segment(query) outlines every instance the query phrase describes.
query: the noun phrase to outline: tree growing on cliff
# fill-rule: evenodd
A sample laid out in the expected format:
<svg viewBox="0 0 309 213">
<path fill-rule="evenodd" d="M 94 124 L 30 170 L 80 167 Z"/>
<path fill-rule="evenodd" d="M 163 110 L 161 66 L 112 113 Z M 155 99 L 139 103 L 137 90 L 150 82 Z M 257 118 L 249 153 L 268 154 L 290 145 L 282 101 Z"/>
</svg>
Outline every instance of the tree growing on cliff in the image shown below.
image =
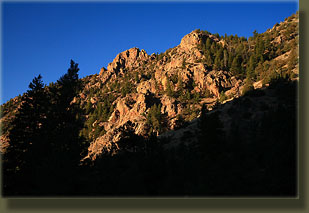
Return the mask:
<svg viewBox="0 0 309 213">
<path fill-rule="evenodd" d="M 175 91 L 174 93 L 173 86 L 171 84 L 170 80 L 167 76 L 166 91 L 167 96 L 172 97 L 176 96 L 175 95 Z"/>
<path fill-rule="evenodd" d="M 154 104 L 149 110 L 149 111 L 146 118 L 146 123 L 149 125 L 150 129 L 149 133 L 157 132 L 159 134 L 162 132 L 163 128 L 163 116 L 161 113 L 161 104 L 157 105 L 158 104 Z"/>
<path fill-rule="evenodd" d="M 247 69 L 247 76 L 248 78 L 252 78 L 256 76 L 253 75 L 255 74 L 254 72 L 257 65 L 256 59 L 254 55 L 251 55 L 249 61 L 249 63 Z"/>
<path fill-rule="evenodd" d="M 242 71 L 241 64 L 241 57 L 242 56 L 238 55 L 233 59 L 231 66 L 231 69 L 230 70 L 233 75 L 238 76 L 241 74 L 241 69 Z"/>
</svg>

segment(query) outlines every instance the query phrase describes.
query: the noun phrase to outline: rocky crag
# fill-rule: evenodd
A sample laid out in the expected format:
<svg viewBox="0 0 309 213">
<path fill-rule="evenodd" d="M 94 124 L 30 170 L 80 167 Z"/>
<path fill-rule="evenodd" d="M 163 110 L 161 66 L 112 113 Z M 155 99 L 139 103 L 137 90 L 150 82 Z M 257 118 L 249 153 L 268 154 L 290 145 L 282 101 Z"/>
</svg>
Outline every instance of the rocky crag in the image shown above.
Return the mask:
<svg viewBox="0 0 309 213">
<path fill-rule="evenodd" d="M 80 132 L 89 142 L 88 152 L 81 160 L 89 159 L 94 160 L 104 152 L 112 152 L 116 153 L 119 148 L 117 144 L 123 135 L 123 130 L 129 128 L 133 129 L 135 134 L 148 138 L 152 134 L 159 136 L 159 138 L 168 137 L 170 142 L 164 146 L 173 147 L 184 138 L 189 143 L 197 139 L 198 129 L 198 124 L 203 106 L 210 110 L 222 110 L 220 117 L 227 131 L 232 128 L 235 118 L 231 113 L 231 104 L 240 97 L 253 90 L 266 88 L 273 79 L 284 77 L 294 80 L 298 80 L 298 14 L 295 14 L 261 34 L 256 33 L 248 39 L 236 36 L 221 36 L 196 29 L 182 38 L 179 45 L 160 54 L 147 54 L 146 51 L 135 47 L 118 54 L 113 61 L 105 68 L 101 68 L 100 73 L 81 79 L 83 86 L 78 96 L 73 99 L 72 103 L 79 104 L 81 108 L 85 110 L 84 121 L 84 127 Z M 8 137 L 10 120 L 14 118 L 14 113 L 18 108 L 20 96 L 3 105 L 1 122 L 5 127 L 1 135 L 1 152 L 5 152 L 5 148 L 9 145 Z M 276 106 L 276 99 L 266 96 L 254 98 L 253 103 L 259 105 Z M 219 104 L 225 105 L 218 109 Z M 258 112 L 253 114 L 258 117 Z"/>
</svg>

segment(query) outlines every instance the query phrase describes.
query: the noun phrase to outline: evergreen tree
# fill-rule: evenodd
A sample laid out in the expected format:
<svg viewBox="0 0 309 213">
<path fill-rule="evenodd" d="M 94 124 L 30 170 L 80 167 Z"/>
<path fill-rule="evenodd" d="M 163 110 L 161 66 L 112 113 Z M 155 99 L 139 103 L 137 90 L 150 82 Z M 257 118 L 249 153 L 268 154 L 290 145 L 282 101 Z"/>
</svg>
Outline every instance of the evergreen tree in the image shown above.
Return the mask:
<svg viewBox="0 0 309 213">
<path fill-rule="evenodd" d="M 184 88 L 184 84 L 182 78 L 183 77 L 179 75 L 177 79 L 177 85 L 178 89 L 182 90 Z"/>
<path fill-rule="evenodd" d="M 208 37 L 206 40 L 206 49 L 209 50 L 210 50 L 212 44 L 212 40 Z"/>
<path fill-rule="evenodd" d="M 258 33 L 255 29 L 253 33 L 253 37 L 255 40 L 258 36 Z"/>
<path fill-rule="evenodd" d="M 247 69 L 247 77 L 251 78 L 254 77 L 254 71 L 257 65 L 257 63 L 254 55 L 251 55 L 249 61 L 249 63 Z"/>
<path fill-rule="evenodd" d="M 240 75 L 242 70 L 241 69 L 241 56 L 239 55 L 237 55 L 233 60 L 231 67 L 231 69 L 230 69 L 233 75 L 238 76 Z"/>
<path fill-rule="evenodd" d="M 205 62 L 207 65 L 208 66 L 212 66 L 213 65 L 213 61 L 209 51 L 208 50 L 205 54 Z"/>
<path fill-rule="evenodd" d="M 86 105 L 86 114 L 89 114 L 92 110 L 92 105 L 91 101 L 88 101 Z"/>
<path fill-rule="evenodd" d="M 242 92 L 243 95 L 246 94 L 246 93 L 251 91 L 254 90 L 253 84 L 253 80 L 252 82 L 251 77 L 248 76 L 245 80 L 245 84 L 243 89 Z"/>
<path fill-rule="evenodd" d="M 156 133 L 159 134 L 162 132 L 163 128 L 163 115 L 161 113 L 161 104 L 157 105 L 158 104 L 154 104 L 149 110 L 148 114 L 147 115 L 147 123 L 150 127 L 150 134 L 154 132 L 158 132 Z"/>
<path fill-rule="evenodd" d="M 211 45 L 210 50 L 211 54 L 214 55 L 216 53 L 217 47 L 216 43 L 214 41 Z"/>
<path fill-rule="evenodd" d="M 213 68 L 216 70 L 217 70 L 221 69 L 221 60 L 219 56 L 218 55 L 215 57 L 214 66 Z"/>
<path fill-rule="evenodd" d="M 51 157 L 48 167 L 52 174 L 49 178 L 49 185 L 52 186 L 50 193 L 67 193 L 73 190 L 74 183 L 78 165 L 82 154 L 88 145 L 79 133 L 82 128 L 82 122 L 81 117 L 84 113 L 77 104 L 72 103 L 74 97 L 76 97 L 80 88 L 80 82 L 78 76 L 79 69 L 77 64 L 71 59 L 70 67 L 65 75 L 61 77 L 50 91 L 49 95 L 52 102 L 48 116 L 48 127 L 49 131 L 48 136 L 48 140 L 52 147 L 50 151 Z"/>
<path fill-rule="evenodd" d="M 41 162 L 40 161 L 45 152 L 48 147 L 46 143 L 44 134 L 46 130 L 46 106 L 48 105 L 41 75 L 35 77 L 29 85 L 29 89 L 25 95 L 21 98 L 21 105 L 14 119 L 11 124 L 12 128 L 9 136 L 10 144 L 4 156 L 4 177 L 3 181 L 4 187 L 4 194 L 9 195 L 19 195 L 31 193 L 31 185 L 27 184 L 28 181 L 35 181 L 36 177 L 35 175 Z"/>
<path fill-rule="evenodd" d="M 243 54 L 244 50 L 244 45 L 241 43 L 240 42 L 237 46 L 236 50 L 236 54 L 241 55 Z"/>
<path fill-rule="evenodd" d="M 55 117 L 59 121 L 54 123 L 58 123 L 57 128 L 57 132 L 58 136 L 57 136 L 62 143 L 58 148 L 62 151 L 67 152 L 71 154 L 76 154 L 77 150 L 78 144 L 76 144 L 78 140 L 78 131 L 81 127 L 81 120 L 78 118 L 81 113 L 79 110 L 79 106 L 71 103 L 74 97 L 77 95 L 80 88 L 80 82 L 78 76 L 78 70 L 79 72 L 78 64 L 71 60 L 70 67 L 65 75 L 64 75 L 56 82 L 58 83 L 57 96 L 56 95 L 57 103 Z M 79 155 L 73 158 L 79 158 Z M 72 134 L 67 134 L 69 132 Z"/>
<path fill-rule="evenodd" d="M 264 61 L 264 57 L 263 57 L 265 49 L 264 41 L 259 35 L 257 38 L 255 49 L 255 53 L 257 57 L 257 60 L 262 62 Z"/>
<path fill-rule="evenodd" d="M 228 63 L 229 55 L 226 49 L 224 50 L 223 59 L 223 65 L 225 69 L 228 67 Z"/>
<path fill-rule="evenodd" d="M 228 62 L 228 67 L 231 68 L 234 57 L 233 57 L 232 53 L 229 53 Z"/>
<path fill-rule="evenodd" d="M 219 48 L 216 53 L 216 55 L 214 63 L 214 69 L 221 69 L 224 68 L 220 65 L 222 65 L 223 52 L 223 49 L 221 48 Z"/>
<path fill-rule="evenodd" d="M 167 78 L 166 90 L 166 94 L 170 97 L 174 97 L 175 94 L 172 86 L 170 82 L 169 78 Z"/>
</svg>

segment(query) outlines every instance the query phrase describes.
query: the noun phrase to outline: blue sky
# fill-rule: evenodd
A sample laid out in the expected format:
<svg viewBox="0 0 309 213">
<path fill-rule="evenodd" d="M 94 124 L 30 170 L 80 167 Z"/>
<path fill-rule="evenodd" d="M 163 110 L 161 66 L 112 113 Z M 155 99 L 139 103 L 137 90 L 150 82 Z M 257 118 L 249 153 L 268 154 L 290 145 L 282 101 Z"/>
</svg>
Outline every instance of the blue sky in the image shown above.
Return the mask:
<svg viewBox="0 0 309 213">
<path fill-rule="evenodd" d="M 170 3 L 155 2 L 151 3 L 113 3 L 109 2 L 75 3 L 34 3 L 6 2 L 2 3 L 2 65 L 1 69 L 2 73 L 1 89 L 2 93 L 1 104 L 18 95 L 27 91 L 30 81 L 40 73 L 43 77 L 44 83 L 54 82 L 68 70 L 70 58 L 79 63 L 81 77 L 97 73 L 115 58 L 117 54 L 127 49 L 134 47 L 145 49 L 148 54 L 162 52 L 179 44 L 182 37 L 197 28 L 222 35 L 227 34 L 234 34 L 247 37 L 251 36 L 253 31 L 263 32 L 280 22 L 298 10 L 298 5 L 295 1 L 278 3 L 274 2 L 247 3 L 243 2 L 233 3 L 214 2 Z"/>
</svg>

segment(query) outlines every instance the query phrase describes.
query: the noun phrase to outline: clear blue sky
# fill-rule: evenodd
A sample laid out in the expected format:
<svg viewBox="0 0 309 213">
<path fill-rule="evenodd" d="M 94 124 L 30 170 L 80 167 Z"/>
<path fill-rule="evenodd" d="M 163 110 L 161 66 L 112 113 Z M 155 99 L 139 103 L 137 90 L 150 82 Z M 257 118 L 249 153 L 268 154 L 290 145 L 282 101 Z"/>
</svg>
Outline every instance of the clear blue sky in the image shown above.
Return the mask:
<svg viewBox="0 0 309 213">
<path fill-rule="evenodd" d="M 43 77 L 44 83 L 54 82 L 68 70 L 70 58 L 79 63 L 80 71 L 80 77 L 98 73 L 101 67 L 106 67 L 115 57 L 119 53 L 127 49 L 134 47 L 145 49 L 148 54 L 164 51 L 179 44 L 182 37 L 197 28 L 222 35 L 227 34 L 249 37 L 255 29 L 259 32 L 265 31 L 294 13 L 298 10 L 298 5 L 295 1 L 282 3 L 213 3 L 209 2 L 175 3 L 61 3 L 2 3 L 2 10 L 2 90 L 1 104 L 14 97 L 26 91 L 31 80 L 40 73 Z"/>
</svg>

